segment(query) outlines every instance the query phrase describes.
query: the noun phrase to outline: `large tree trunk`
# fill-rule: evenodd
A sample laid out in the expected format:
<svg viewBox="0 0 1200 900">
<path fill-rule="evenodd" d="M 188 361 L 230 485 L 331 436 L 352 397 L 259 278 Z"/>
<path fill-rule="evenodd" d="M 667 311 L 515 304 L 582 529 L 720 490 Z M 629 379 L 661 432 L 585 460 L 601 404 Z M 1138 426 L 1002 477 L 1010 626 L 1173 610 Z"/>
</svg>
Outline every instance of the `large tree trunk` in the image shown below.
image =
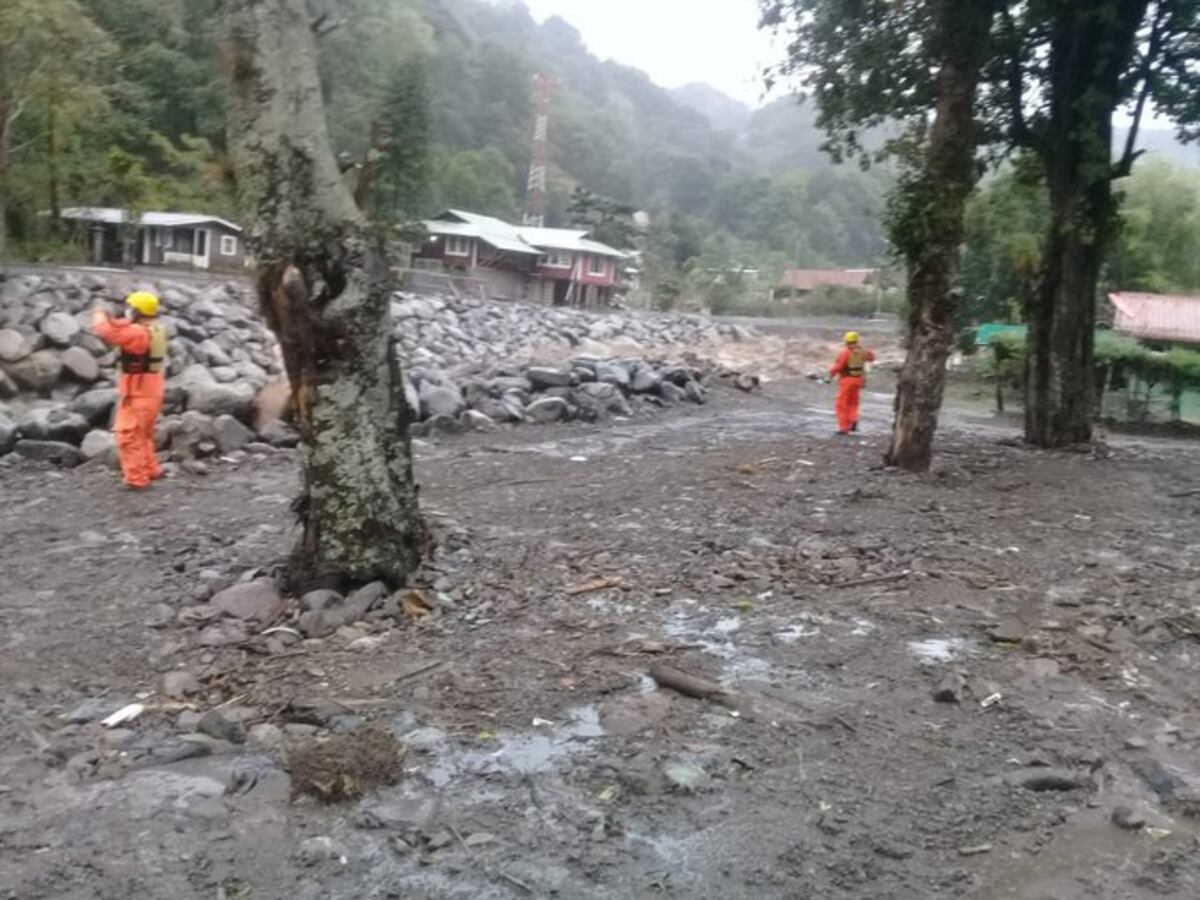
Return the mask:
<svg viewBox="0 0 1200 900">
<path fill-rule="evenodd" d="M 317 68 L 315 43 L 305 0 L 221 0 L 222 54 L 231 94 L 228 133 L 243 214 L 249 217 L 248 237 L 258 264 L 258 289 L 264 314 L 280 340 L 302 441 L 303 488 L 298 507 L 304 530 L 291 573 L 293 587 L 358 583 L 379 579 L 399 585 L 416 567 L 425 538 L 412 472 L 408 413 L 392 338 L 390 299 L 395 286 L 380 236 L 370 230 L 340 176 L 329 144 Z"/>
<path fill-rule="evenodd" d="M 1121 0 L 1108 4 L 1079 3 L 1074 0 L 1059 0 L 1051 43 L 1050 67 L 1051 119 L 1043 152 L 1051 203 L 1051 224 L 1045 247 L 1040 285 L 1032 295 L 1027 317 L 1030 329 L 1026 374 L 1025 440 L 1042 447 L 1056 447 L 1089 440 L 1092 432 L 1091 414 L 1094 406 L 1093 359 L 1096 297 L 1101 268 L 1117 219 L 1112 187 L 1112 116 L 1119 100 L 1120 82 L 1133 57 L 1138 26 L 1146 12 L 1149 0 Z"/>
<path fill-rule="evenodd" d="M 943 0 L 938 5 L 939 22 L 936 49 L 941 64 L 937 80 L 936 114 L 918 175 L 897 187 L 902 213 L 891 225 L 893 241 L 904 250 L 908 265 L 909 343 L 906 359 L 898 381 L 892 439 L 886 458 L 888 464 L 915 471 L 926 471 L 931 464 L 933 442 L 944 393 L 946 365 L 955 334 L 956 289 L 966 203 L 976 183 L 974 108 L 981 68 L 987 49 L 995 5 L 989 0 Z"/>
</svg>

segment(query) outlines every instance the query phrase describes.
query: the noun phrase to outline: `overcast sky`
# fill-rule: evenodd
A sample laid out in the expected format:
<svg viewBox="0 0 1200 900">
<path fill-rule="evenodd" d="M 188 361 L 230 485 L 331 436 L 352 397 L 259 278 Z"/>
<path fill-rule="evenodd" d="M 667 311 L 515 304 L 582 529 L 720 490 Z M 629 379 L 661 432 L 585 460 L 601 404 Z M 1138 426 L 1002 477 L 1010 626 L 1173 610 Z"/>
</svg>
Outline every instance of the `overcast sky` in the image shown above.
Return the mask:
<svg viewBox="0 0 1200 900">
<path fill-rule="evenodd" d="M 584 42 L 594 54 L 639 68 L 664 87 L 675 87 L 691 82 L 706 82 L 749 104 L 757 105 L 763 90 L 760 69 L 774 62 L 769 36 L 758 31 L 758 0 L 525 0 L 535 18 L 540 21 L 557 14 L 580 30 Z"/>
</svg>

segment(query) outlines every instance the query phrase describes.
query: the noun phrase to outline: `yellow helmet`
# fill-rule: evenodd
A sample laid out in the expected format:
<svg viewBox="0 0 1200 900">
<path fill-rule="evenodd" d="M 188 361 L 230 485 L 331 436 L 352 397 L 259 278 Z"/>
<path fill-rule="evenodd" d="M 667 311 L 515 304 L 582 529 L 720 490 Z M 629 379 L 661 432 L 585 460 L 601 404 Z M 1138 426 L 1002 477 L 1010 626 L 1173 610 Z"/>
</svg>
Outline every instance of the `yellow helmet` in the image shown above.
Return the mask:
<svg viewBox="0 0 1200 900">
<path fill-rule="evenodd" d="M 143 316 L 148 317 L 153 317 L 157 316 L 159 309 L 159 300 L 155 295 L 148 292 L 136 292 L 129 295 L 125 301 L 128 306 Z"/>
<path fill-rule="evenodd" d="M 855 344 L 859 342 L 859 333 L 852 331 L 845 333 L 844 340 L 846 344 Z"/>
</svg>

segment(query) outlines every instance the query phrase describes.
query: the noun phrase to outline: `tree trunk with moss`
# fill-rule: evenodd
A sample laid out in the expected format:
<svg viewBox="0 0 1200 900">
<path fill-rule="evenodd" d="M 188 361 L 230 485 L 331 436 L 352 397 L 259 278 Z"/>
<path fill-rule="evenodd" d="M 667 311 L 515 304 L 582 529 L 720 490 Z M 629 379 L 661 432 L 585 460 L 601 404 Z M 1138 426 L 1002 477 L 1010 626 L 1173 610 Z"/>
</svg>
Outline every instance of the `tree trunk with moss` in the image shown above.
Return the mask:
<svg viewBox="0 0 1200 900">
<path fill-rule="evenodd" d="M 289 573 L 293 588 L 344 586 L 380 579 L 399 586 L 418 564 L 425 537 L 412 470 L 408 412 L 392 337 L 390 301 L 395 286 L 381 236 L 372 231 L 341 178 L 328 139 L 312 24 L 305 0 L 220 0 L 221 61 L 230 90 L 228 133 L 242 212 L 248 219 L 248 241 L 257 263 L 257 286 L 263 313 L 279 340 L 291 386 L 301 443 L 303 486 L 297 506 L 304 530 Z"/>
<path fill-rule="evenodd" d="M 937 6 L 938 21 L 935 53 L 939 63 L 936 112 L 917 171 L 901 181 L 893 200 L 889 228 L 893 242 L 903 250 L 908 264 L 909 338 L 907 356 L 897 384 L 893 436 L 885 458 L 888 464 L 920 472 L 931 466 L 934 438 L 944 394 L 946 365 L 954 338 L 957 300 L 954 291 L 957 280 L 966 205 L 977 179 L 974 121 L 976 91 L 988 46 L 995 5 L 991 0 L 943 0 Z"/>
<path fill-rule="evenodd" d="M 1051 218 L 1039 288 L 1033 293 L 1027 315 L 1030 331 L 1026 375 L 1025 438 L 1040 447 L 1057 447 L 1090 440 L 1092 432 L 1094 335 L 1098 285 L 1104 257 L 1116 226 L 1117 206 L 1112 187 L 1112 115 L 1120 100 L 1122 79 L 1136 51 L 1137 29 L 1145 14 L 1148 0 L 1109 0 L 1101 5 L 1061 1 L 1053 25 L 1049 66 L 1051 117 L 1042 153 L 1050 196 Z"/>
</svg>

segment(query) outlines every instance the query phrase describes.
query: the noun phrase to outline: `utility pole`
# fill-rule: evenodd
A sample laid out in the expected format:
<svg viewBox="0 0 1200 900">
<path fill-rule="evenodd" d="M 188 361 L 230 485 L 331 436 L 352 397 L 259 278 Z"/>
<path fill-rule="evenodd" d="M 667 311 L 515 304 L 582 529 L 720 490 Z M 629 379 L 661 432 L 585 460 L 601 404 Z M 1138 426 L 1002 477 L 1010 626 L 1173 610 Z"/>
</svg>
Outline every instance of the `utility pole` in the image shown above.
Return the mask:
<svg viewBox="0 0 1200 900">
<path fill-rule="evenodd" d="M 551 100 L 556 86 L 555 80 L 550 76 L 540 73 L 533 78 L 533 95 L 535 114 L 535 123 L 523 224 L 532 227 L 545 227 L 545 201 L 547 186 L 548 148 L 548 130 Z"/>
</svg>

